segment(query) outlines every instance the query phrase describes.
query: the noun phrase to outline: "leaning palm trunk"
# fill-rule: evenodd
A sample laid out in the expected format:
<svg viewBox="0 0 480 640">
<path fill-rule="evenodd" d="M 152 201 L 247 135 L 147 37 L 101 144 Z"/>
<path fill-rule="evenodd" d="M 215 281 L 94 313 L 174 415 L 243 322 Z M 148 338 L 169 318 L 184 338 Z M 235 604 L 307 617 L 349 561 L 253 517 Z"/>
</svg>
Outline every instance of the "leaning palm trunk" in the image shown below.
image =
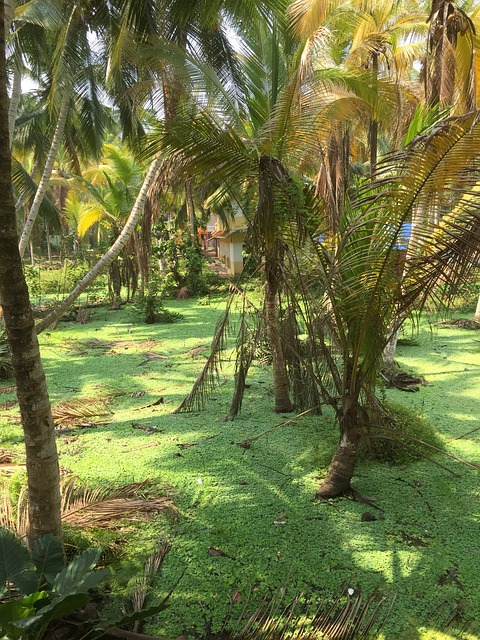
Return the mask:
<svg viewBox="0 0 480 640">
<path fill-rule="evenodd" d="M 96 278 L 100 274 L 116 259 L 127 242 L 133 233 L 142 214 L 149 189 L 153 182 L 162 164 L 162 160 L 158 157 L 151 164 L 126 224 L 112 246 L 66 298 L 56 307 L 54 311 L 37 324 L 37 333 L 39 333 L 57 321 L 62 315 L 85 290 Z"/>
<path fill-rule="evenodd" d="M 20 255 L 23 257 L 27 246 L 41 205 L 46 193 L 60 143 L 64 133 L 71 97 L 71 88 L 65 86 L 57 122 L 51 145 L 43 173 L 39 182 L 37 190 L 20 238 L 19 247 Z"/>
<path fill-rule="evenodd" d="M 21 85 L 22 75 L 21 70 L 18 64 L 15 64 L 13 74 L 12 93 L 10 99 L 8 116 L 9 126 L 9 142 L 11 147 L 13 139 L 15 124 L 21 93 Z"/>
<path fill-rule="evenodd" d="M 6 91 L 5 46 L 3 23 L 3 1 L 0 5 L 0 185 L 2 196 L 2 204 L 0 208 L 0 298 L 16 381 L 17 394 L 25 437 L 30 523 L 29 538 L 30 542 L 49 532 L 61 537 L 59 470 L 52 415 L 29 298 L 18 247 L 15 210 L 11 185 L 11 174 L 8 123 L 8 99 Z"/>
</svg>

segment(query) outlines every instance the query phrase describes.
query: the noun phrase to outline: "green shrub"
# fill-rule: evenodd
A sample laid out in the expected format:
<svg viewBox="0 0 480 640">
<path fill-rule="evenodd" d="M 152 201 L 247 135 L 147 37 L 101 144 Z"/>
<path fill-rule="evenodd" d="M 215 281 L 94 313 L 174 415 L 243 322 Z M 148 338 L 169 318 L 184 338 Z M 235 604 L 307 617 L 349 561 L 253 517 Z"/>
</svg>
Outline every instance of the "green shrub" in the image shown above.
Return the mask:
<svg viewBox="0 0 480 640">
<path fill-rule="evenodd" d="M 361 457 L 380 460 L 394 464 L 400 464 L 413 461 L 426 456 L 430 457 L 436 453 L 434 448 L 441 449 L 445 448 L 434 427 L 425 417 L 399 403 L 391 401 L 384 401 L 382 411 L 376 425 L 369 426 L 362 431 L 359 448 Z"/>
<path fill-rule="evenodd" d="M 90 270 L 88 263 L 83 261 L 79 262 L 65 260 L 62 266 L 35 267 L 29 266 L 25 267 L 25 276 L 31 297 L 36 297 L 44 295 L 49 295 L 62 296 L 70 292 Z M 104 281 L 97 279 L 88 289 L 88 291 L 95 290 L 104 286 Z"/>
</svg>

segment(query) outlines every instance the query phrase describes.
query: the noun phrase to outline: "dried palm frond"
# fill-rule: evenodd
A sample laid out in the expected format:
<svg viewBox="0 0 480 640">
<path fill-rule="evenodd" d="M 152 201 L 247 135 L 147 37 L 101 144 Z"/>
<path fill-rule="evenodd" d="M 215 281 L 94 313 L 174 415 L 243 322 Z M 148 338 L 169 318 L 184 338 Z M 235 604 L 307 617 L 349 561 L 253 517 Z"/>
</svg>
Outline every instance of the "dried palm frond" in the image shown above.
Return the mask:
<svg viewBox="0 0 480 640">
<path fill-rule="evenodd" d="M 220 354 L 224 349 L 226 345 L 227 336 L 229 329 L 229 317 L 233 301 L 233 296 L 230 296 L 225 311 L 217 322 L 211 347 L 211 353 L 195 383 L 190 393 L 172 413 L 178 413 L 199 410 L 203 408 L 208 397 L 215 389 L 220 375 Z"/>
<path fill-rule="evenodd" d="M 52 409 L 52 414 L 55 425 L 74 425 L 83 423 L 86 419 L 102 417 L 113 413 L 108 407 L 105 401 L 100 400 L 97 398 L 84 398 L 61 403 Z"/>
<path fill-rule="evenodd" d="M 67 524 L 72 524 L 83 527 L 95 527 L 108 528 L 118 526 L 118 520 L 135 519 L 142 515 L 150 513 L 168 512 L 176 515 L 176 509 L 172 502 L 172 496 L 165 487 L 159 487 L 151 480 L 119 486 L 114 484 L 109 484 L 91 489 L 81 485 L 75 475 L 61 481 L 62 505 L 62 521 Z M 164 491 L 163 497 L 158 495 L 158 491 Z"/>
<path fill-rule="evenodd" d="M 166 540 L 161 540 L 154 552 L 149 556 L 145 564 L 143 573 L 138 580 L 133 595 L 132 593 L 131 602 L 133 612 L 138 612 L 143 610 L 148 593 L 153 581 L 165 559 L 166 555 L 170 550 L 170 545 Z M 141 621 L 139 620 L 134 623 L 133 631 L 138 632 L 140 627 Z"/>
<path fill-rule="evenodd" d="M 251 604 L 247 603 L 236 623 L 233 631 L 228 632 L 222 631 L 222 637 L 234 640 L 282 640 L 286 638 L 292 640 L 312 640 L 316 638 L 325 638 L 329 640 L 347 640 L 377 638 L 389 615 L 397 597 L 389 598 L 376 594 L 364 599 L 360 592 L 349 594 L 354 590 L 350 590 L 329 605 L 323 603 L 318 606 L 315 613 L 311 614 L 312 603 L 301 594 L 297 596 L 290 602 L 285 604 L 281 595 L 277 595 L 270 599 L 264 599 L 252 614 L 247 612 Z"/>
<path fill-rule="evenodd" d="M 14 385 L 10 386 L 0 388 L 0 394 L 5 394 L 12 393 L 16 391 L 16 386 Z"/>
<path fill-rule="evenodd" d="M 92 489 L 82 485 L 76 477 L 69 475 L 60 480 L 62 523 L 78 527 L 117 528 L 120 521 L 132 520 L 147 514 L 165 512 L 176 516 L 177 510 L 173 504 L 171 491 L 166 487 L 159 486 L 156 482 L 151 480 L 123 485 L 110 484 Z M 28 528 L 28 500 L 26 487 L 22 488 L 15 506 L 7 484 L 4 484 L 0 501 L 0 525 L 15 531 L 22 537 L 26 536 Z"/>
<path fill-rule="evenodd" d="M 20 468 L 25 468 L 25 461 L 21 457 L 16 454 L 0 448 L 0 474 L 11 474 Z"/>
</svg>

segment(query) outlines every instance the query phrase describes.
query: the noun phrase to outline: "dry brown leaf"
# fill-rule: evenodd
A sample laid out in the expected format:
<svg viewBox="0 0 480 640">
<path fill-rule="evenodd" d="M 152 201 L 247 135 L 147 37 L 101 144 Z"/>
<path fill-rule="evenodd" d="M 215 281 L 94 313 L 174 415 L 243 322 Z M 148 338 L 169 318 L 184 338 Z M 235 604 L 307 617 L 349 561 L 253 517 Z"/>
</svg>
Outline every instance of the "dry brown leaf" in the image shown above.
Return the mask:
<svg viewBox="0 0 480 640">
<path fill-rule="evenodd" d="M 52 414 L 55 426 L 68 424 L 72 425 L 84 422 L 86 418 L 97 418 L 114 413 L 107 407 L 106 402 L 95 398 L 84 398 L 60 403 L 52 409 Z"/>
<path fill-rule="evenodd" d="M 64 481 L 62 491 L 62 522 L 87 527 L 116 528 L 121 520 L 132 520 L 149 513 L 168 512 L 175 515 L 177 511 L 172 502 L 172 497 L 169 491 L 164 487 L 159 487 L 151 480 L 120 486 L 110 484 L 92 489 L 79 485 L 76 477 L 70 477 Z M 158 495 L 158 491 L 166 492 L 163 496 Z"/>
<path fill-rule="evenodd" d="M 0 405 L 0 410 L 8 410 L 12 408 L 17 405 L 17 401 L 15 400 L 10 400 Z"/>
<path fill-rule="evenodd" d="M 14 384 L 13 386 L 1 387 L 0 390 L 0 394 L 5 394 L 12 393 L 16 391 L 16 387 Z"/>
</svg>

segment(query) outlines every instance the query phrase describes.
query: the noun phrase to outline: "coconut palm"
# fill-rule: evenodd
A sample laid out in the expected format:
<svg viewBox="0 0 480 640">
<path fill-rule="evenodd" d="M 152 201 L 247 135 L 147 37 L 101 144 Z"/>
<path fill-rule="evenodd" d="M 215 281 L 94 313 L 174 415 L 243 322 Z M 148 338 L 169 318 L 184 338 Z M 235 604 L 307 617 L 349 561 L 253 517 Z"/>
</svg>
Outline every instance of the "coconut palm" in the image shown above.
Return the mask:
<svg viewBox="0 0 480 640">
<path fill-rule="evenodd" d="M 189 174 L 215 180 L 221 185 L 217 195 L 228 193 L 239 202 L 256 187 L 255 209 L 249 215 L 251 246 L 263 272 L 265 284 L 264 319 L 273 361 L 275 410 L 281 412 L 292 409 L 287 373 L 286 344 L 279 332 L 279 307 L 282 297 L 289 288 L 284 262 L 287 256 L 288 233 L 301 237 L 301 218 L 306 192 L 295 178 L 295 173 L 289 167 L 299 168 L 314 175 L 319 163 L 323 137 L 337 124 L 372 106 L 358 95 L 368 95 L 367 79 L 307 64 L 312 43 L 296 44 L 279 23 L 273 19 L 245 37 L 245 52 L 240 57 L 244 99 L 239 102 L 217 81 L 218 101 L 212 100 L 208 109 L 185 107 L 184 117 L 164 126 L 153 149 L 159 149 L 179 159 Z M 203 71 L 212 88 L 213 72 L 197 65 L 197 79 Z M 196 85 L 194 95 L 205 95 Z"/>
<path fill-rule="evenodd" d="M 18 248 L 15 211 L 11 183 L 10 151 L 9 146 L 7 79 L 5 63 L 4 6 L 2 1 L 0 9 L 0 137 L 3 142 L 0 151 L 0 178 L 3 197 L 0 212 L 0 297 L 8 340 L 10 346 L 25 437 L 29 500 L 30 528 L 29 537 L 31 542 L 49 532 L 61 537 L 59 470 L 53 422 L 32 312 Z"/>
<path fill-rule="evenodd" d="M 105 15 L 107 7 L 99 7 L 93 12 L 92 1 L 66 2 L 55 34 L 45 33 L 44 52 L 50 52 L 49 66 L 47 70 L 48 86 L 48 109 L 55 123 L 49 150 L 32 204 L 23 228 L 20 240 L 20 251 L 22 256 L 27 245 L 41 204 L 46 193 L 57 153 L 63 138 L 73 99 L 83 102 L 80 112 L 89 133 L 98 131 L 91 113 L 100 114 L 102 110 L 98 94 L 99 83 L 95 71 L 96 59 L 89 37 L 90 30 L 98 26 L 89 19 L 93 15 L 98 22 L 100 15 Z M 71 137 L 65 147 L 74 150 Z M 87 103 L 94 107 L 93 111 L 85 108 Z"/>
<path fill-rule="evenodd" d="M 359 193 L 344 221 L 340 243 L 334 255 L 329 256 L 319 251 L 319 278 L 323 279 L 330 310 L 319 338 L 327 354 L 331 354 L 328 363 L 331 402 L 336 412 L 340 428 L 340 442 L 325 480 L 317 493 L 321 499 L 348 492 L 355 467 L 357 443 L 362 430 L 373 424 L 379 424 L 379 405 L 375 397 L 377 375 L 382 364 L 382 353 L 391 333 L 395 332 L 405 315 L 414 309 L 419 309 L 431 295 L 442 298 L 443 283 L 448 282 L 452 290 L 477 265 L 480 252 L 480 207 L 475 195 L 475 186 L 479 178 L 480 164 L 477 152 L 480 130 L 477 113 L 445 121 L 430 133 L 413 141 L 407 148 L 386 159 L 379 167 L 379 180 L 364 187 Z M 419 209 L 426 209 L 439 195 L 444 205 L 444 214 L 434 229 L 434 235 L 421 253 L 413 253 L 408 257 L 402 274 L 398 266 L 396 246 L 404 223 Z"/>
<path fill-rule="evenodd" d="M 83 239 L 92 228 L 97 228 L 97 240 L 115 240 L 129 215 L 144 178 L 143 171 L 131 153 L 119 146 L 108 144 L 104 146 L 103 164 L 86 168 L 82 177 L 74 177 L 65 181 L 71 190 L 67 196 L 65 206 L 65 215 L 70 219 L 75 221 L 79 238 Z M 115 306 L 120 298 L 121 287 L 126 283 L 128 290 L 128 298 L 133 297 L 137 288 L 139 267 L 137 255 L 138 249 L 138 237 L 134 233 L 123 251 L 123 276 L 117 261 L 113 261 L 110 266 L 110 280 Z"/>
</svg>

